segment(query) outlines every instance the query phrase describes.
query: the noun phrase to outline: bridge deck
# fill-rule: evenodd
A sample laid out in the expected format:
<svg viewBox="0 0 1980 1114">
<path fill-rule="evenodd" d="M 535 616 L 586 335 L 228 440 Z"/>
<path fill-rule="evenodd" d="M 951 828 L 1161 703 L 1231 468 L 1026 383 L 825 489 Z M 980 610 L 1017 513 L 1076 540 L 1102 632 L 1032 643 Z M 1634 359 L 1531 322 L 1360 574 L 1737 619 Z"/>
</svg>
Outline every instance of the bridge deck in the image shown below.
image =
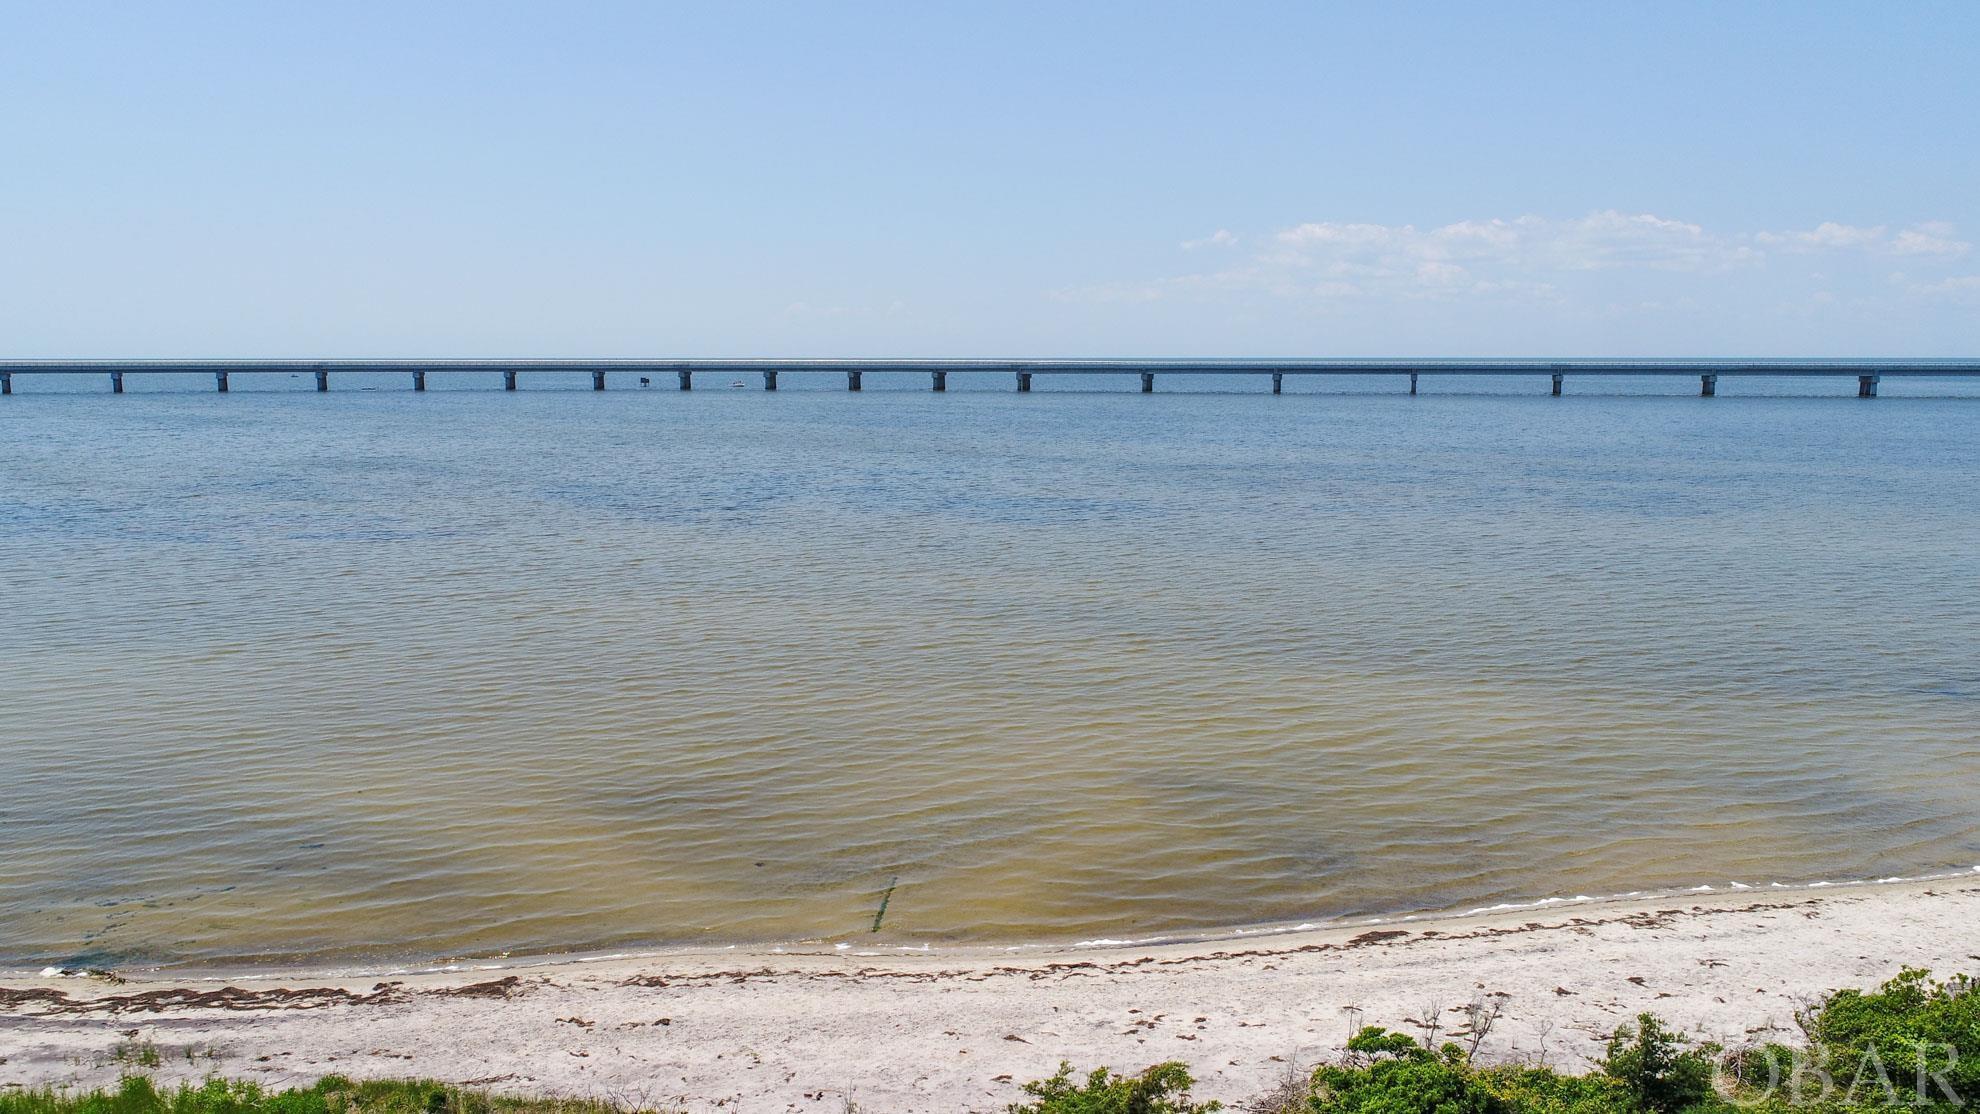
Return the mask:
<svg viewBox="0 0 1980 1114">
<path fill-rule="evenodd" d="M 1156 375 L 1270 375 L 1274 393 L 1280 393 L 1284 376 L 1406 376 L 1413 395 L 1420 376 L 1549 376 L 1553 394 L 1561 395 L 1566 377 L 1696 376 L 1703 396 L 1714 396 L 1719 377 L 1856 377 L 1859 397 L 1873 397 L 1882 377 L 1951 378 L 1980 377 L 1980 360 L 1854 359 L 1804 360 L 1675 359 L 1533 360 L 1492 359 L 1356 360 L 1308 359 L 872 359 L 350 359 L 0 360 L 0 394 L 12 394 L 15 375 L 108 375 L 112 392 L 122 393 L 127 374 L 211 374 L 220 392 L 227 392 L 232 375 L 313 374 L 317 391 L 328 391 L 331 373 L 411 374 L 413 390 L 424 391 L 428 374 L 501 373 L 505 390 L 515 390 L 519 374 L 553 372 L 590 374 L 593 390 L 605 390 L 607 375 L 639 375 L 643 386 L 655 375 L 674 374 L 680 390 L 691 390 L 695 374 L 760 374 L 764 390 L 776 390 L 780 374 L 844 373 L 848 390 L 860 391 L 864 373 L 907 372 L 929 374 L 933 391 L 945 391 L 949 374 L 994 373 L 1014 375 L 1018 391 L 1029 391 L 1034 375 L 1139 375 L 1141 392 L 1152 393 Z"/>
<path fill-rule="evenodd" d="M 1048 359 L 1032 360 L 942 359 L 389 359 L 0 360 L 0 372 L 24 374 L 369 372 L 374 373 L 516 372 L 707 373 L 904 372 L 1070 374 L 1315 375 L 1446 374 L 1469 375 L 1599 375 L 1842 376 L 1980 376 L 1980 360 L 1839 359 L 1835 360 L 1484 360 L 1462 359 L 1382 360 L 1285 359 Z"/>
</svg>

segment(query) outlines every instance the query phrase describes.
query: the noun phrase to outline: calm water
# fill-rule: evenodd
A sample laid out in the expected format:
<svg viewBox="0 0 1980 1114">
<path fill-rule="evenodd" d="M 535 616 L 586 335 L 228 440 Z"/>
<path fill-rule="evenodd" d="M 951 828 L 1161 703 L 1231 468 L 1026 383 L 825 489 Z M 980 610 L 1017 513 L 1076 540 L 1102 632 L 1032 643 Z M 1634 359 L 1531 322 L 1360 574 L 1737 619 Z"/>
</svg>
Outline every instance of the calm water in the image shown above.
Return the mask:
<svg viewBox="0 0 1980 1114">
<path fill-rule="evenodd" d="M 1115 937 L 1648 888 L 1913 874 L 1980 864 L 1980 403 L 1972 388 L 1886 381 L 1876 403 L 1847 398 L 1855 383 L 1728 384 L 1710 401 L 1684 381 L 1578 385 L 1550 400 L 1543 381 L 1439 385 L 1413 400 L 1382 383 L 1147 397 L 1050 379 L 1029 397 L 956 380 L 945 397 L 868 376 L 868 391 L 475 390 L 310 392 L 241 376 L 226 398 L 199 380 L 57 396 L 39 382 L 0 402 L 0 965 L 422 958 L 703 941 L 1008 942 Z"/>
</svg>

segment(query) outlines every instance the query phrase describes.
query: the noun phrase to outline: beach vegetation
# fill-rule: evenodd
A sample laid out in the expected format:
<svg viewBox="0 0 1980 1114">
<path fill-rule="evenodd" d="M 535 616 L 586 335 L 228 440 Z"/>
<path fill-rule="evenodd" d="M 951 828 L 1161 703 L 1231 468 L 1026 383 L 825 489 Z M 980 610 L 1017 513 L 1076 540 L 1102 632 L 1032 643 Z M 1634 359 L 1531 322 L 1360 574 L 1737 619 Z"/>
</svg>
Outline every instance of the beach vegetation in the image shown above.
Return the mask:
<svg viewBox="0 0 1980 1114">
<path fill-rule="evenodd" d="M 1765 1093 L 1771 1101 L 1790 1106 L 1847 1110 L 1902 1106 L 1921 1109 L 1966 1107 L 1980 1100 L 1980 984 L 1964 975 L 1937 981 L 1926 970 L 1908 967 L 1874 990 L 1847 989 L 1834 992 L 1796 1014 L 1806 1042 L 1799 1046 L 1771 1043 L 1737 1050 L 1723 1060 L 1724 1078 L 1733 1079 L 1736 1093 Z"/>
<path fill-rule="evenodd" d="M 1009 1105 L 1008 1114 L 1206 1114 L 1223 1109 L 1219 1102 L 1195 1103 L 1189 1093 L 1194 1081 L 1186 1067 L 1178 1062 L 1159 1063 L 1135 1075 L 1122 1075 L 1103 1067 L 1094 1069 L 1082 1079 L 1075 1076 L 1071 1064 L 1063 1061 L 1054 1076 L 1025 1084 L 1022 1090 L 1036 1101 Z"/>
<path fill-rule="evenodd" d="M 1500 1065 L 1484 1069 L 1478 1075 L 1480 1086 L 1491 1095 L 1496 1110 L 1509 1114 L 1639 1114 L 1629 1101 L 1627 1089 L 1623 1083 L 1605 1072 L 1568 1074 L 1537 1066 Z"/>
<path fill-rule="evenodd" d="M 1934 980 L 1926 970 L 1909 967 L 1874 991 L 1842 990 L 1829 997 L 1818 1010 L 1810 1011 L 1803 1022 L 1812 1046 L 1822 1051 L 1835 1078 L 1839 1068 L 1859 1066 L 1879 1057 L 1890 1076 L 1920 1084 L 1932 1084 L 1935 1101 L 1980 1099 L 1980 997 L 1974 980 L 1960 975 L 1945 981 Z"/>
<path fill-rule="evenodd" d="M 1712 1047 L 1694 1047 L 1647 1013 L 1614 1034 L 1598 1072 L 1574 1076 L 1535 1065 L 1476 1066 L 1477 1043 L 1446 1042 L 1435 1050 L 1406 1034 L 1365 1026 L 1349 1042 L 1340 1061 L 1321 1065 L 1313 1072 L 1306 1108 L 1314 1114 L 1675 1114 L 1710 1104 L 1714 1097 Z"/>
<path fill-rule="evenodd" d="M 1696 1045 L 1671 1030 L 1654 1015 L 1643 1012 L 1633 1025 L 1622 1025 L 1612 1037 L 1600 1065 L 1604 1074 L 1618 1083 L 1626 1093 L 1629 1109 L 1655 1114 L 1677 1114 L 1714 1099 L 1715 1055 L 1721 1050 L 1715 1045 Z"/>
<path fill-rule="evenodd" d="M 1286 1061 L 1279 1077 L 1269 1089 L 1244 1101 L 1239 1108 L 1242 1114 L 1308 1114 L 1313 1087 L 1310 1074 L 1293 1061 Z"/>
<path fill-rule="evenodd" d="M 1309 1108 L 1317 1114 L 1501 1114 L 1502 1109 L 1456 1044 L 1447 1042 L 1436 1051 L 1406 1034 L 1366 1025 L 1348 1041 L 1342 1061 L 1318 1066 L 1314 1072 Z"/>
<path fill-rule="evenodd" d="M 1571 1073 L 1546 1065 L 1543 1049 L 1526 1063 L 1479 1063 L 1480 1029 L 1500 1014 L 1492 1002 L 1471 1011 L 1470 1024 L 1435 1044 L 1439 1029 L 1426 1026 L 1420 1037 L 1369 1025 L 1357 1029 L 1338 1058 L 1308 1070 L 1290 1066 L 1272 1090 L 1240 1105 L 1247 1114 L 1860 1114 L 1905 1109 L 1947 1114 L 1980 1101 L 1980 985 L 1963 975 L 1936 981 L 1926 970 L 1909 968 L 1873 990 L 1841 990 L 1806 1005 L 1797 1015 L 1804 1042 L 1751 1044 L 1728 1051 L 1690 1039 L 1648 1012 L 1617 1028 L 1591 1072 Z M 198 1085 L 162 1088 L 141 1074 L 164 1061 L 155 1045 L 134 1040 L 118 1045 L 113 1060 L 130 1075 L 115 1089 L 87 1091 L 0 1088 L 0 1114 L 659 1114 L 650 1104 L 507 1096 L 430 1081 L 356 1081 L 333 1075 L 301 1089 L 270 1091 L 251 1083 L 214 1078 Z M 1008 1114 L 1205 1114 L 1223 1107 L 1191 1097 L 1194 1080 L 1186 1064 L 1167 1061 L 1128 1075 L 1103 1067 L 1077 1075 L 1071 1064 L 1021 1087 L 1027 1100 L 1008 1106 Z"/>
<path fill-rule="evenodd" d="M 630 1114 L 635 1108 L 609 1102 L 559 1098 L 511 1097 L 429 1081 L 391 1080 L 356 1082 L 340 1076 L 327 1076 L 308 1088 L 269 1091 L 251 1082 L 210 1079 L 197 1086 L 159 1087 L 143 1075 L 126 1076 L 116 1088 L 81 1092 L 54 1089 L 0 1090 L 0 1114 Z"/>
<path fill-rule="evenodd" d="M 1980 1100 L 1980 995 L 1972 978 L 1933 979 L 1925 970 L 1908 968 L 1875 990 L 1841 990 L 1805 1007 L 1797 1018 L 1806 1040 L 1802 1046 L 1767 1043 L 1727 1051 L 1711 1043 L 1694 1042 L 1648 1012 L 1617 1029 L 1593 1072 L 1573 1075 L 1536 1064 L 1476 1065 L 1477 1041 L 1430 1046 L 1430 1041 L 1369 1025 L 1354 1034 L 1339 1060 L 1314 1068 L 1304 1101 L 1311 1114 L 1718 1114 L 1808 1111 L 1837 1114 L 1897 1108 L 1950 1111 Z M 1259 1107 L 1279 1114 L 1284 1105 Z"/>
<path fill-rule="evenodd" d="M 118 1063 L 128 1068 L 150 1069 L 158 1067 L 162 1062 L 162 1056 L 156 1046 L 149 1041 L 127 1040 L 112 1050 L 112 1058 Z"/>
</svg>

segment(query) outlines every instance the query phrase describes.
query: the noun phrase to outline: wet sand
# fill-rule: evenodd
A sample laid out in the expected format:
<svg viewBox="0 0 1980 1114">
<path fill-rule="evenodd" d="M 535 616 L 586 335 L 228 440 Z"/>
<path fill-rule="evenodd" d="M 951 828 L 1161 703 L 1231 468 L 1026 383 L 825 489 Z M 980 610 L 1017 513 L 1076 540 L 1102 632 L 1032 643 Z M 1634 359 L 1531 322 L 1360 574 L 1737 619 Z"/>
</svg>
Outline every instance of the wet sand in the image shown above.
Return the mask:
<svg viewBox="0 0 1980 1114">
<path fill-rule="evenodd" d="M 1413 1031 L 1434 1012 L 1446 1033 L 1463 1026 L 1466 1003 L 1503 994 L 1504 1014 L 1483 1043 L 1482 1057 L 1573 1066 L 1586 1062 L 1617 1023 L 1648 1009 L 1696 1034 L 1725 1042 L 1794 1038 L 1794 1009 L 1833 987 L 1873 985 L 1910 963 L 1946 974 L 1980 967 L 1980 875 L 1925 881 L 1594 902 L 1160 946 L 874 955 L 854 949 L 703 952 L 385 976 L 47 977 L 0 981 L 0 1082 L 30 1085 L 112 1084 L 147 1045 L 158 1053 L 157 1079 L 196 1079 L 217 1073 L 282 1087 L 334 1072 L 357 1077 L 428 1077 L 516 1092 L 596 1096 L 639 1105 L 704 1110 L 839 1110 L 848 1095 L 867 1112 L 1001 1110 L 1023 1081 L 1049 1074 L 1060 1060 L 1130 1069 L 1173 1058 L 1190 1063 L 1204 1096 L 1238 1101 L 1266 1088 L 1287 1069 L 1337 1052 L 1355 1020 Z"/>
</svg>

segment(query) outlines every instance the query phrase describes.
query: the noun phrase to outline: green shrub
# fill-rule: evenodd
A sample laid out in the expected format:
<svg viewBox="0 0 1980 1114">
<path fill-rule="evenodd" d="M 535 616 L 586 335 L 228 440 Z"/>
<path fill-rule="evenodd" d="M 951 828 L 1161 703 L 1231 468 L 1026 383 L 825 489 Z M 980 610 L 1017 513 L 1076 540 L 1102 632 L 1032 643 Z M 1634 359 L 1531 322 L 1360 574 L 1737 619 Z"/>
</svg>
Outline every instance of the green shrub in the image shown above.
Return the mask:
<svg viewBox="0 0 1980 1114">
<path fill-rule="evenodd" d="M 1691 1041 L 1667 1029 L 1653 1014 L 1642 1013 L 1634 1026 L 1621 1026 L 1612 1037 L 1601 1065 L 1606 1074 L 1624 1085 L 1631 1108 L 1658 1114 L 1672 1114 L 1716 1098 L 1713 1082 L 1715 1046 L 1689 1047 Z"/>
<path fill-rule="evenodd" d="M 1101 1067 L 1090 1072 L 1083 1083 L 1075 1081 L 1070 1063 L 1062 1062 L 1058 1071 L 1048 1079 L 1024 1084 L 1023 1091 L 1039 1101 L 1008 1106 L 1009 1114 L 1202 1114 L 1223 1109 L 1216 1101 L 1200 1104 L 1192 1102 L 1188 1092 L 1194 1081 L 1183 1063 L 1171 1062 L 1156 1065 L 1135 1076 L 1123 1076 Z"/>
<path fill-rule="evenodd" d="M 1619 1080 L 1606 1074 L 1564 1075 L 1544 1067 L 1501 1066 L 1478 1071 L 1479 1083 L 1493 1095 L 1508 1114 L 1634 1114 L 1629 1089 Z"/>
<path fill-rule="evenodd" d="M 1850 1102 L 1862 1105 L 1961 1105 L 1950 1100 L 1980 1101 L 1980 995 L 1973 980 L 1960 975 L 1944 982 L 1932 980 L 1927 971 L 1909 967 L 1874 991 L 1844 990 L 1836 992 L 1801 1019 L 1810 1039 L 1812 1058 Z"/>
<path fill-rule="evenodd" d="M 1462 1049 L 1451 1043 L 1434 1052 L 1404 1034 L 1367 1026 L 1349 1041 L 1344 1061 L 1315 1069 L 1310 1107 L 1317 1114 L 1674 1114 L 1718 1109 L 1725 1105 L 1712 1089 L 1712 1046 L 1693 1047 L 1647 1013 L 1617 1032 L 1609 1046 L 1602 1073 L 1572 1076 L 1541 1067 L 1473 1068 Z"/>
<path fill-rule="evenodd" d="M 1349 1040 L 1347 1047 L 1349 1058 L 1345 1063 L 1322 1065 L 1315 1070 L 1310 1108 L 1317 1114 L 1502 1114 L 1504 1107 L 1496 1095 L 1481 1085 L 1456 1045 L 1446 1044 L 1440 1052 L 1433 1052 L 1406 1035 L 1368 1025 Z"/>
</svg>

